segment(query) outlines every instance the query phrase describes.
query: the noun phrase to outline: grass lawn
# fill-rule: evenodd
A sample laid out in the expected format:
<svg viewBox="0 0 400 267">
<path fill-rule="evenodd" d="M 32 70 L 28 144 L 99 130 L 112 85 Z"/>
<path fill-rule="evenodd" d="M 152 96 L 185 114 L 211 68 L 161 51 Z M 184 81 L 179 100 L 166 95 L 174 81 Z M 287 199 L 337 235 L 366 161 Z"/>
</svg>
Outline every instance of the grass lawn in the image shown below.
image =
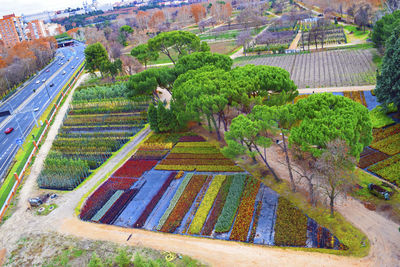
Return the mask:
<svg viewBox="0 0 400 267">
<path fill-rule="evenodd" d="M 228 41 L 226 42 L 219 42 L 211 43 L 209 44 L 210 48 L 210 51 L 213 53 L 218 53 L 222 54 L 229 55 L 237 49 L 238 47 L 234 41 Z"/>
<path fill-rule="evenodd" d="M 381 128 L 391 124 L 394 123 L 393 119 L 387 115 L 387 113 L 382 109 L 383 108 L 379 106 L 370 111 L 370 115 L 373 128 Z"/>
<path fill-rule="evenodd" d="M 357 26 L 349 25 L 345 25 L 347 26 L 344 26 L 345 31 L 348 42 L 349 43 L 356 40 L 367 40 L 370 32 L 369 30 L 365 30 L 365 33 L 364 31 L 357 28 Z M 353 32 L 351 35 L 350 32 Z"/>
</svg>

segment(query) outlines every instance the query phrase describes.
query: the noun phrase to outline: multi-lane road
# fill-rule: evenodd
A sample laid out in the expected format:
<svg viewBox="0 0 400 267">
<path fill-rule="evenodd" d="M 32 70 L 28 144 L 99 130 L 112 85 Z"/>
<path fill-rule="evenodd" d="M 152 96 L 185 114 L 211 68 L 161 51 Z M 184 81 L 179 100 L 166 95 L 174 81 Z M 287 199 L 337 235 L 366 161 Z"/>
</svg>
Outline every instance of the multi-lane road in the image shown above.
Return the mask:
<svg viewBox="0 0 400 267">
<path fill-rule="evenodd" d="M 1 182 L 18 149 L 17 139 L 22 138 L 24 141 L 28 134 L 35 124 L 34 116 L 39 118 L 69 79 L 84 60 L 84 50 L 85 46 L 81 43 L 75 42 L 73 46 L 60 48 L 56 52 L 55 59 L 28 82 L 23 85 L 14 95 L 5 101 L 0 103 L 0 112 L 9 110 L 11 112 L 11 116 L 0 117 L 0 182 Z M 7 128 L 15 128 L 9 135 L 4 133 Z"/>
</svg>

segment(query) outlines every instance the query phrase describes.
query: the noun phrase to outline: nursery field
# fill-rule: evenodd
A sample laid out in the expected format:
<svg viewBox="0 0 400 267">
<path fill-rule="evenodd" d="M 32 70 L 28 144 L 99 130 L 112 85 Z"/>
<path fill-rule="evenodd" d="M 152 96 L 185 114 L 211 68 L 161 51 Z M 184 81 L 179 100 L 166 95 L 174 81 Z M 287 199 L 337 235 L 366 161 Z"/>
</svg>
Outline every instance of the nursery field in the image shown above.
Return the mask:
<svg viewBox="0 0 400 267">
<path fill-rule="evenodd" d="M 45 161 L 44 167 L 38 178 L 38 184 L 40 188 L 63 190 L 72 190 L 82 182 L 95 169 L 105 162 L 110 156 L 127 142 L 129 138 L 142 129 L 147 119 L 147 115 L 146 111 L 148 104 L 148 100 L 143 98 L 135 101 L 123 97 L 124 93 L 124 84 L 118 84 L 111 85 L 106 85 L 91 87 L 82 87 L 77 89 L 74 94 L 72 103 L 49 153 Z"/>
<path fill-rule="evenodd" d="M 137 228 L 168 233 L 188 235 L 266 245 L 289 246 L 340 249 L 347 249 L 329 230 L 319 225 L 287 200 L 245 172 L 231 160 L 224 157 L 215 146 L 207 142 L 201 137 L 189 134 L 153 135 L 139 147 L 138 151 L 105 181 L 86 201 L 80 211 L 80 216 L 82 220 L 131 228 Z"/>
<path fill-rule="evenodd" d="M 373 49 L 360 49 L 358 50 L 338 50 L 312 53 L 291 55 L 269 56 L 265 56 L 245 57 L 237 59 L 235 65 L 238 66 L 243 66 L 247 64 L 262 65 L 268 65 L 280 67 L 286 69 L 291 74 L 291 78 L 299 88 L 339 87 L 344 86 L 369 85 L 376 83 L 376 68 L 372 60 L 373 56 Z"/>
</svg>

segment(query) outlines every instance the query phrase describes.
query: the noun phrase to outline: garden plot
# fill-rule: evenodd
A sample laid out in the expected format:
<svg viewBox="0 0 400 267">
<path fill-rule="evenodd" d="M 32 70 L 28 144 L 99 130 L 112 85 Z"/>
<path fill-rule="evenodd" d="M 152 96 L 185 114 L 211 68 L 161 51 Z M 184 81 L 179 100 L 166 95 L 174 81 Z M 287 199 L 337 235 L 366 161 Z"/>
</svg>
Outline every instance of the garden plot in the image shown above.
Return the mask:
<svg viewBox="0 0 400 267">
<path fill-rule="evenodd" d="M 291 78 L 299 88 L 339 87 L 346 86 L 366 85 L 375 84 L 376 68 L 372 61 L 373 53 L 373 49 L 364 49 L 360 50 L 338 50 L 294 55 L 266 56 L 241 58 L 237 61 L 236 66 L 243 66 L 247 64 L 262 65 L 268 65 L 280 67 L 285 69 L 291 74 Z"/>
<path fill-rule="evenodd" d="M 74 94 L 72 103 L 60 129 L 55 141 L 54 141 L 50 152 L 45 161 L 44 167 L 39 176 L 38 183 L 40 188 L 63 190 L 72 190 L 77 186 L 97 168 L 101 165 L 116 151 L 129 141 L 130 137 L 142 129 L 147 120 L 147 114 L 146 112 L 149 100 L 145 98 L 139 98 L 135 101 L 121 97 L 123 94 L 123 85 L 119 84 L 80 88 Z"/>
<path fill-rule="evenodd" d="M 231 161 L 223 157 L 218 148 L 197 136 L 184 136 L 180 138 L 171 138 L 167 135 L 152 135 L 137 151 L 138 155 L 133 156 L 88 198 L 81 211 L 80 218 L 89 221 L 170 233 L 267 245 L 314 247 L 341 249 L 345 248 L 328 230 L 318 225 L 287 200 L 242 170 Z M 121 183 L 129 180 L 124 186 L 110 186 L 110 181 Z M 179 164 L 170 164 L 169 160 L 178 160 Z M 174 166 L 167 168 L 158 166 Z M 231 167 L 236 167 L 234 172 Z"/>
</svg>

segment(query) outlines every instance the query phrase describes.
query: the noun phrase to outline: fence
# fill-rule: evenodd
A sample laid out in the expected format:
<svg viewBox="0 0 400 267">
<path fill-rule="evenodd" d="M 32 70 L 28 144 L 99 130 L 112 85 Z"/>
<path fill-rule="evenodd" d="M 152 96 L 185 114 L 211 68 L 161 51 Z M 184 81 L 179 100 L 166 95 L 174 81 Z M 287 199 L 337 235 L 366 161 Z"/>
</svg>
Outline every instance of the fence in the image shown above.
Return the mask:
<svg viewBox="0 0 400 267">
<path fill-rule="evenodd" d="M 18 168 L 16 172 L 12 175 L 16 178 L 13 186 L 10 191 L 3 205 L 0 210 L 0 222 L 1 222 L 6 211 L 10 204 L 13 197 L 16 193 L 19 186 L 29 165 L 30 165 L 35 154 L 38 149 L 38 145 L 42 142 L 43 138 L 50 127 L 50 125 L 54 118 L 61 103 L 71 89 L 74 85 L 83 71 L 85 66 L 85 62 L 82 63 L 61 90 L 60 89 L 61 93 L 53 107 L 47 119 L 43 130 L 41 131 L 39 139 L 37 141 L 33 140 L 33 144 L 34 146 L 32 151 L 28 157 L 23 157 L 26 158 L 25 165 L 22 160 L 20 164 L 24 167 L 20 170 L 19 174 L 17 173 L 20 168 Z M 6 181 L 3 185 L 4 186 L 6 185 Z M 27 154 L 29 153 L 27 150 Z"/>
</svg>

